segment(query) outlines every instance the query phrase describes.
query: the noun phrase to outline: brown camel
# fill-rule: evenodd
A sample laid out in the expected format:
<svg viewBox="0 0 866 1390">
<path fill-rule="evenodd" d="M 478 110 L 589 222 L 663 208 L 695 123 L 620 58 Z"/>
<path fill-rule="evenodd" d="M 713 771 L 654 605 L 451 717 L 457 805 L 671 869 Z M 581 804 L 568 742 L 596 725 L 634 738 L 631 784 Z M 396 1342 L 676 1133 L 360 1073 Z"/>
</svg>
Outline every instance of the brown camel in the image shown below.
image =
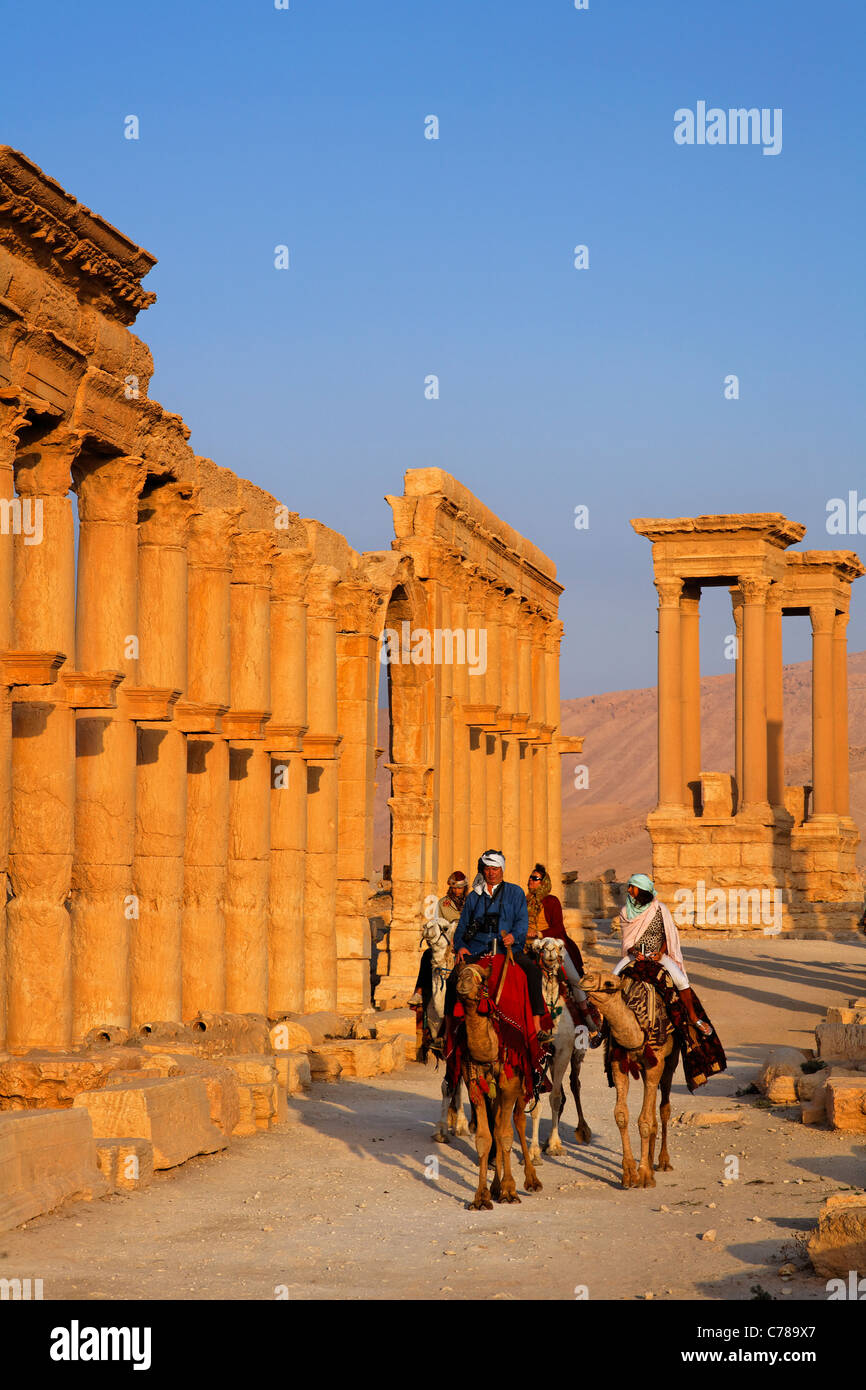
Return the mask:
<svg viewBox="0 0 866 1390">
<path fill-rule="evenodd" d="M 491 968 L 472 963 L 462 965 L 457 978 L 457 995 L 465 1009 L 466 1053 L 463 1064 L 463 1076 L 474 1111 L 479 1171 L 478 1187 L 469 1209 L 492 1209 L 492 1201 L 511 1203 L 520 1202 L 511 1168 L 512 1122 L 516 1127 L 522 1150 L 526 1190 L 530 1192 L 541 1190 L 542 1186 L 533 1166 L 526 1140 L 526 1118 L 522 1076 L 502 1077 L 498 1036 L 488 1014 L 478 1014 L 478 1004 Z M 494 1084 L 495 1094 L 491 1100 L 479 1091 L 479 1079 Z M 493 1161 L 495 1173 L 491 1189 L 487 1187 L 488 1161 Z"/>
<path fill-rule="evenodd" d="M 656 1170 L 673 1171 L 667 1146 L 667 1132 L 670 1113 L 670 1090 L 679 1055 L 679 1046 L 670 1020 L 658 997 L 656 1018 L 647 1033 L 623 995 L 623 980 L 604 970 L 593 970 L 581 978 L 581 987 L 608 1023 L 612 1041 L 627 1051 L 629 1060 L 637 1063 L 644 1085 L 643 1102 L 638 1121 L 641 1144 L 640 1164 L 636 1165 L 628 1134 L 629 1115 L 627 1105 L 630 1075 L 614 1062 L 612 1072 L 616 1093 L 615 1118 L 621 1134 L 622 1150 L 622 1187 L 654 1187 L 654 1151 L 661 1117 L 661 1146 Z M 642 1055 L 648 1043 L 655 1057 L 655 1063 L 648 1066 Z M 657 1114 L 657 1096 L 661 1102 Z"/>
</svg>

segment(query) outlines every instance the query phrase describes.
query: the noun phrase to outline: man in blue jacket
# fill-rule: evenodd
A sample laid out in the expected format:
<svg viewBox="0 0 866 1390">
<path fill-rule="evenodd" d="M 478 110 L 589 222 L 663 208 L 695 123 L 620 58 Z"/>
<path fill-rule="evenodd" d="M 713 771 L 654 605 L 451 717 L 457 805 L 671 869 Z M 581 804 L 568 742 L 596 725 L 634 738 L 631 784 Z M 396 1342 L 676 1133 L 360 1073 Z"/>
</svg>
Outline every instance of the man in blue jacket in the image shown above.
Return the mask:
<svg viewBox="0 0 866 1390">
<path fill-rule="evenodd" d="M 546 1010 L 542 989 L 542 978 L 540 965 L 524 952 L 528 928 L 528 913 L 525 895 L 520 885 L 504 882 L 505 859 L 501 851 L 489 850 L 479 858 L 478 871 L 471 890 L 467 895 L 455 933 L 453 945 L 457 963 L 446 988 L 445 1011 L 452 1014 L 456 991 L 456 969 L 467 959 L 505 951 L 510 945 L 515 963 L 523 969 L 527 979 L 534 1024 L 537 1032 L 546 1040 L 541 1031 L 540 1017 Z"/>
</svg>

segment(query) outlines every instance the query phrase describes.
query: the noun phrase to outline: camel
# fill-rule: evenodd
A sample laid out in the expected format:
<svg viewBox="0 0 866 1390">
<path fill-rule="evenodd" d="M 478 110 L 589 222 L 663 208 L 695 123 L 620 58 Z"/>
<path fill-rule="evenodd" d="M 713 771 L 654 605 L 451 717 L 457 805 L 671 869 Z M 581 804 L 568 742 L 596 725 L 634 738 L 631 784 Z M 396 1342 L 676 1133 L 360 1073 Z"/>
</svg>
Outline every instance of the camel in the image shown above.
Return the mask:
<svg viewBox="0 0 866 1390">
<path fill-rule="evenodd" d="M 453 965 L 453 940 L 456 924 L 438 916 L 425 924 L 421 942 L 432 950 L 432 994 L 426 1010 L 426 1022 L 432 1036 L 437 1037 L 444 1015 L 444 1003 L 447 978 Z M 450 1142 L 450 1134 L 458 1137 L 467 1135 L 469 1131 L 463 1105 L 464 1083 L 459 1079 L 454 1092 L 449 1086 L 447 1079 L 443 1078 L 441 1089 L 442 1100 L 439 1120 L 433 1135 L 433 1141 L 446 1144 Z"/>
<path fill-rule="evenodd" d="M 539 1191 L 543 1187 L 535 1171 L 526 1141 L 526 1120 L 523 1081 L 519 1075 L 507 1078 L 501 1076 L 499 1040 L 489 1014 L 478 1014 L 478 1005 L 491 967 L 467 962 L 460 968 L 457 979 L 457 995 L 465 1010 L 466 1054 L 463 1065 L 463 1075 L 474 1111 L 479 1171 L 478 1187 L 469 1208 L 474 1210 L 491 1209 L 493 1200 L 503 1203 L 520 1203 L 511 1169 L 512 1123 L 516 1127 L 521 1146 L 524 1167 L 525 1189 L 529 1192 Z M 495 1094 L 491 1099 L 478 1091 L 478 1078 L 495 1083 Z M 491 1188 L 487 1186 L 488 1161 L 494 1162 L 495 1174 Z M 473 1101 L 473 1092 L 480 1097 Z"/>
<path fill-rule="evenodd" d="M 564 1080 L 566 1069 L 570 1068 L 570 1085 L 577 1109 L 578 1123 L 574 1136 L 578 1143 L 585 1144 L 591 1141 L 591 1131 L 582 1112 L 580 1082 L 580 1070 L 587 1051 L 588 1037 L 586 1026 L 577 1030 L 569 1010 L 560 997 L 561 970 L 565 946 L 561 940 L 539 936 L 527 946 L 535 950 L 542 970 L 544 995 L 548 1010 L 552 1015 L 561 1007 L 554 1035 L 554 1057 L 550 1072 L 552 1087 L 549 1097 L 552 1125 L 544 1150 L 550 1156 L 562 1155 L 564 1149 L 559 1133 L 559 1120 L 565 1105 Z M 529 1154 L 535 1163 L 542 1161 L 539 1139 L 541 1104 L 539 1099 L 532 1112 L 532 1138 Z"/>
<path fill-rule="evenodd" d="M 581 986 L 608 1023 L 613 1042 L 626 1049 L 629 1057 L 639 1068 L 644 1087 L 643 1102 L 638 1121 L 641 1144 L 640 1164 L 636 1166 L 628 1134 L 629 1116 L 627 1106 L 630 1075 L 614 1063 L 612 1073 L 616 1091 L 615 1118 L 620 1131 L 622 1144 L 622 1187 L 654 1187 L 654 1151 L 661 1118 L 661 1144 L 656 1171 L 673 1171 L 667 1146 L 667 1131 L 670 1112 L 670 1090 L 679 1055 L 679 1048 L 670 1019 L 659 1001 L 655 1021 L 646 1031 L 622 991 L 629 982 L 600 968 L 589 972 L 581 980 Z M 630 995 L 643 1015 L 642 990 L 635 989 Z M 642 1053 L 648 1043 L 656 1059 L 653 1065 L 647 1065 Z M 659 998 L 653 990 L 651 1005 Z M 661 1103 L 657 1114 L 657 1095 Z"/>
</svg>

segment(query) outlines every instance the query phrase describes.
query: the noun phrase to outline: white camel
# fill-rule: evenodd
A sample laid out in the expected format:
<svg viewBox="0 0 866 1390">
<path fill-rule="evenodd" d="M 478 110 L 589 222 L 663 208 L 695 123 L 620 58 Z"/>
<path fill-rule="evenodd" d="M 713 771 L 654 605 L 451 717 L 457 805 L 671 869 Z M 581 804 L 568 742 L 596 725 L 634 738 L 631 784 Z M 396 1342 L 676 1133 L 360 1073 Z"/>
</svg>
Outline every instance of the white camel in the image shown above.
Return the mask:
<svg viewBox="0 0 866 1390">
<path fill-rule="evenodd" d="M 432 994 L 426 1010 L 426 1023 L 432 1037 L 437 1036 L 444 1017 L 444 1004 L 447 979 L 454 963 L 453 939 L 457 924 L 437 915 L 424 925 L 422 943 L 430 948 L 432 968 Z M 434 1142 L 449 1143 L 449 1135 L 462 1136 L 469 1133 L 463 1102 L 464 1084 L 460 1079 L 454 1092 L 450 1090 L 447 1081 L 444 1077 L 441 1088 L 442 1102 L 439 1121 L 433 1135 Z"/>
<path fill-rule="evenodd" d="M 568 989 L 579 989 L 577 973 L 565 951 L 565 943 L 558 939 L 539 937 L 527 943 L 528 948 L 536 952 L 542 972 L 544 998 L 549 1011 L 553 1016 L 560 1009 L 555 1025 L 554 1052 L 550 1075 L 552 1088 L 549 1094 L 552 1127 L 543 1151 L 552 1156 L 562 1155 L 564 1149 L 559 1133 L 559 1122 L 565 1103 L 563 1082 L 566 1071 L 570 1067 L 570 1087 L 576 1103 L 578 1118 L 575 1138 L 578 1143 L 590 1143 L 591 1131 L 582 1112 L 580 1092 L 580 1070 L 588 1045 L 588 1030 L 582 1024 L 576 1028 L 562 992 L 564 971 Z M 542 1156 L 539 1142 L 541 1099 L 532 1110 L 532 1133 L 530 1156 L 533 1162 L 540 1162 Z"/>
</svg>

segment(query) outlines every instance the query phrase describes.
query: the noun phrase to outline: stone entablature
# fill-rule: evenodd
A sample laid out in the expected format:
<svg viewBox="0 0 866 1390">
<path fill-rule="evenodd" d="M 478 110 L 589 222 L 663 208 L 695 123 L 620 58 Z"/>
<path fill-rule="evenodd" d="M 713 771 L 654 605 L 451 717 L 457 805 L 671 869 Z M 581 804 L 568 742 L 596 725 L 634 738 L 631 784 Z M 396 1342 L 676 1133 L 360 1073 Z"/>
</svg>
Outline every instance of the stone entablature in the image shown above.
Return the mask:
<svg viewBox="0 0 866 1390">
<path fill-rule="evenodd" d="M 483 848 L 502 845 L 519 882 L 537 857 L 560 879 L 560 755 L 574 746 L 559 740 L 559 593 L 553 563 L 441 469 L 407 471 L 403 498 L 391 498 L 396 536 L 391 549 L 360 554 L 342 536 L 193 451 L 184 421 L 146 396 L 153 366 L 147 347 L 124 327 L 154 298 L 140 286 L 155 259 L 79 204 L 17 152 L 0 148 L 0 570 L 0 1048 L 66 1050 L 96 1028 L 121 1028 L 212 1013 L 358 1012 L 371 1001 L 370 923 L 377 710 L 383 630 L 485 631 L 485 670 L 442 659 L 390 665 L 393 912 L 389 939 L 379 958 L 380 999 L 404 1000 L 413 987 L 424 903 L 457 864 L 469 870 Z M 39 516 L 39 544 L 27 526 Z"/>
<path fill-rule="evenodd" d="M 673 895 L 678 889 L 760 887 L 778 891 L 784 924 L 850 929 L 859 914 L 860 885 L 854 858 L 859 836 L 849 811 L 847 659 L 846 635 L 852 582 L 866 571 L 854 551 L 788 551 L 787 547 L 803 538 L 806 528 L 777 513 L 633 520 L 634 530 L 653 544 L 654 580 L 659 597 L 659 801 L 648 822 L 654 846 L 654 874 L 663 894 Z M 703 587 L 721 585 L 730 590 L 737 642 L 735 689 L 735 769 L 727 776 L 702 770 L 700 733 L 699 599 Z M 782 690 L 782 617 L 807 615 L 812 628 L 812 787 L 791 788 L 784 785 L 784 724 Z"/>
</svg>

